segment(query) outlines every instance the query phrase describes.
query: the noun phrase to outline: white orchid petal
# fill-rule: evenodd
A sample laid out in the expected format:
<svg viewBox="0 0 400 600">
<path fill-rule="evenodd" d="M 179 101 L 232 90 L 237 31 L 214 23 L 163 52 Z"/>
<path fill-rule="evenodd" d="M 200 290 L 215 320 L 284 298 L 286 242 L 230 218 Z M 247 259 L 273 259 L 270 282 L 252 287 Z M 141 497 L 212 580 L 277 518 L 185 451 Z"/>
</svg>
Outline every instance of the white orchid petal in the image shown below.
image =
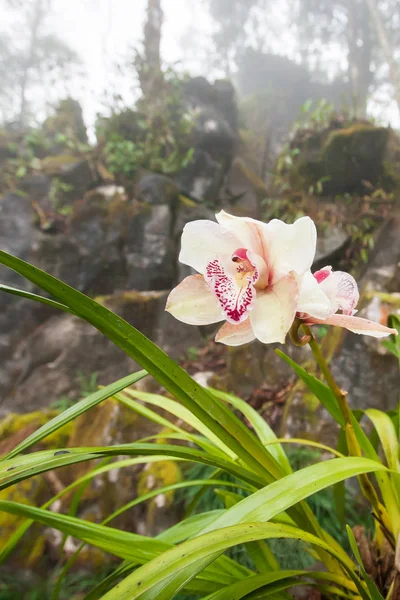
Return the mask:
<svg viewBox="0 0 400 600">
<path fill-rule="evenodd" d="M 245 271 L 239 273 L 236 269 L 236 265 L 231 259 L 227 258 L 223 255 L 219 255 L 207 264 L 205 278 L 225 315 L 226 320 L 231 323 L 236 324 L 240 323 L 248 317 L 248 312 L 252 310 L 256 296 L 256 292 L 254 284 L 258 276 L 257 271 L 249 273 Z"/>
<path fill-rule="evenodd" d="M 184 264 L 190 266 L 200 273 L 204 275 L 206 266 L 218 253 L 225 254 L 231 256 L 234 251 L 243 245 L 233 232 L 212 221 L 204 220 L 197 220 L 187 223 L 183 230 L 181 242 L 181 251 L 179 257 L 179 261 Z"/>
<path fill-rule="evenodd" d="M 316 272 L 314 276 L 317 280 L 320 279 L 320 287 L 330 299 L 333 307 L 333 312 L 336 312 L 341 309 L 344 315 L 350 315 L 354 314 L 354 310 L 359 300 L 359 293 L 357 284 L 354 278 L 348 273 L 340 271 L 331 271 L 326 276 L 326 272 L 329 267 Z"/>
<path fill-rule="evenodd" d="M 256 336 L 262 343 L 284 343 L 286 335 L 292 325 L 296 312 L 299 290 L 298 279 L 294 273 L 292 272 L 265 291 L 258 292 L 254 309 L 250 315 L 251 325 Z"/>
<path fill-rule="evenodd" d="M 237 346 L 254 341 L 255 336 L 251 326 L 250 319 L 246 319 L 245 321 L 237 325 L 234 325 L 228 322 L 223 325 L 216 334 L 215 341 L 230 346 Z"/>
<path fill-rule="evenodd" d="M 332 325 L 345 328 L 355 333 L 380 338 L 385 337 L 391 334 L 397 335 L 397 330 L 363 318 L 339 314 L 335 314 L 324 320 L 314 319 L 311 321 L 314 323 L 320 323 L 326 325 Z"/>
<path fill-rule="evenodd" d="M 302 313 L 306 313 L 312 316 L 320 319 L 324 319 L 334 312 L 331 301 L 320 285 L 317 280 L 309 270 L 302 277 L 300 290 L 297 308 L 297 312 Z"/>
<path fill-rule="evenodd" d="M 308 217 L 302 217 L 293 224 L 289 225 L 279 220 L 275 219 L 270 222 L 266 225 L 264 230 L 269 249 L 269 255 L 266 260 L 268 267 L 273 270 L 273 276 L 275 281 L 292 270 L 301 275 L 310 269 L 314 260 L 316 249 L 316 242 L 317 236 L 314 222 Z"/>
<path fill-rule="evenodd" d="M 174 317 L 183 322 L 192 325 L 205 325 L 222 321 L 225 317 L 214 295 L 201 275 L 194 275 L 185 278 L 179 285 L 172 290 L 168 297 L 166 307 L 166 311 L 170 312 Z"/>
<path fill-rule="evenodd" d="M 245 248 L 265 258 L 267 250 L 265 243 L 265 237 L 263 232 L 266 225 L 260 221 L 254 219 L 234 216 L 229 214 L 222 210 L 215 216 L 220 225 L 234 233 L 240 241 L 240 246 Z"/>
</svg>

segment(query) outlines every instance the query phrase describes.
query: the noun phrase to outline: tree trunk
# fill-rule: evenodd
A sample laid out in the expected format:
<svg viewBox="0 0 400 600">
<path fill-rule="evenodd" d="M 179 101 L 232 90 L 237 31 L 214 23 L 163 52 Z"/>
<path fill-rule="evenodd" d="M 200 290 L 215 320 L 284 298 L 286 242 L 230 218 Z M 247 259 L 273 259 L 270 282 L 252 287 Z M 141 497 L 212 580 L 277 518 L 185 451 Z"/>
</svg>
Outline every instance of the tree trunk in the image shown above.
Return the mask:
<svg viewBox="0 0 400 600">
<path fill-rule="evenodd" d="M 147 13 L 147 20 L 144 29 L 143 54 L 139 57 L 138 64 L 138 73 L 143 96 L 151 101 L 156 98 L 158 85 L 162 77 L 160 48 L 161 40 L 161 33 L 163 21 L 163 13 L 161 7 L 161 0 L 148 0 Z"/>
<path fill-rule="evenodd" d="M 348 7 L 348 25 L 347 30 L 348 60 L 348 69 L 351 86 L 354 114 L 357 118 L 365 118 L 367 109 L 368 90 L 372 82 L 371 62 L 372 50 L 370 23 L 368 8 L 362 1 L 360 5 L 353 0 Z"/>
<path fill-rule="evenodd" d="M 379 11 L 377 0 L 366 0 L 370 13 L 372 22 L 380 45 L 389 68 L 390 79 L 394 89 L 394 95 L 400 113 L 400 68 L 395 58 L 391 41 L 386 31 L 382 17 Z"/>
<path fill-rule="evenodd" d="M 26 97 L 26 93 L 29 82 L 29 72 L 31 68 L 35 63 L 35 56 L 39 31 L 44 15 L 44 9 L 43 0 L 36 0 L 34 5 L 31 19 L 29 21 L 29 43 L 25 63 L 23 66 L 20 83 L 20 104 L 19 119 L 18 119 L 20 127 L 23 127 L 26 123 L 27 102 Z"/>
</svg>

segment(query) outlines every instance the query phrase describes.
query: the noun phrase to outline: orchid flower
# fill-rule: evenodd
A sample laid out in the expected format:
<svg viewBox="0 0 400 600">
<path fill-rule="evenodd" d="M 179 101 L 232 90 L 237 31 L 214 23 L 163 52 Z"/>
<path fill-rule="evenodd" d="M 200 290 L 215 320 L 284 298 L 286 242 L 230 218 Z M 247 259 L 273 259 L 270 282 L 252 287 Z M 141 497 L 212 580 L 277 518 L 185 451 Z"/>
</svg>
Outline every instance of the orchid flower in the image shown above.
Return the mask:
<svg viewBox="0 0 400 600">
<path fill-rule="evenodd" d="M 331 302 L 331 311 L 325 319 L 320 319 L 313 317 L 309 314 L 299 312 L 297 316 L 308 324 L 323 324 L 340 326 L 349 330 L 354 333 L 367 335 L 378 338 L 385 337 L 391 334 L 397 335 L 397 330 L 389 328 L 383 325 L 364 318 L 353 316 L 357 312 L 355 309 L 359 299 L 359 293 L 356 281 L 351 275 L 345 272 L 337 271 L 333 271 L 331 266 L 327 266 L 312 275 Z M 307 277 L 311 277 L 308 273 Z"/>
<path fill-rule="evenodd" d="M 223 211 L 216 215 L 217 223 L 207 220 L 199 220 L 188 223 L 183 230 L 179 260 L 196 270 L 199 274 L 186 277 L 169 295 L 166 310 L 178 319 L 192 325 L 203 325 L 225 321 L 215 340 L 234 347 L 258 338 L 263 343 L 283 343 L 298 311 L 316 319 L 326 319 L 331 311 L 331 302 L 310 270 L 316 252 L 316 228 L 310 217 L 302 217 L 289 226 L 276 218 L 267 224 L 250 218 L 235 217 Z"/>
</svg>

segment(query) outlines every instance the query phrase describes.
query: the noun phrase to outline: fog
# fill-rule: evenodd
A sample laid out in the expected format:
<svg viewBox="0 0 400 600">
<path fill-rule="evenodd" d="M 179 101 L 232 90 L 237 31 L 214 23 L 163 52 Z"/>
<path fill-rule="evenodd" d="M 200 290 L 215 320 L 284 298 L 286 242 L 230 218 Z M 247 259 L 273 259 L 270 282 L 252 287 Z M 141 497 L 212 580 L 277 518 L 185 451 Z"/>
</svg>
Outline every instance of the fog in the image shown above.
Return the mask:
<svg viewBox="0 0 400 600">
<path fill-rule="evenodd" d="M 71 96 L 80 101 L 92 140 L 96 114 L 112 109 L 114 104 L 132 105 L 140 93 L 132 64 L 136 51 L 142 47 L 147 0 L 107 0 L 30 0 L 26 3 L 15 0 L 1 0 L 2 16 L 0 26 L 0 71 L 5 73 L 0 98 L 2 122 L 14 120 L 20 101 L 20 86 L 21 72 L 12 63 L 28 61 L 35 8 L 41 11 L 38 27 L 41 36 L 52 36 L 74 55 L 63 59 L 61 68 L 45 64 L 29 66 L 25 94 L 31 110 L 28 122 L 33 125 L 47 116 L 62 97 Z M 238 63 L 246 48 L 285 57 L 309 69 L 311 80 L 327 82 L 337 78 L 348 82 L 353 68 L 350 63 L 352 51 L 357 69 L 357 54 L 365 45 L 361 30 L 352 32 L 351 18 L 358 18 L 357 13 L 364 1 L 355 0 L 353 15 L 348 1 L 333 2 L 331 9 L 316 9 L 316 3 L 308 0 L 288 0 L 276 3 L 267 0 L 244 3 L 243 25 L 239 30 L 241 2 L 218 0 L 164 0 L 161 4 L 164 15 L 161 43 L 161 57 L 164 67 L 171 66 L 179 72 L 214 78 L 228 76 L 237 84 Z M 398 110 L 394 98 L 394 76 L 378 41 L 373 40 L 365 69 L 371 75 L 368 87 L 368 112 L 382 122 L 399 126 Z M 398 9 L 394 3 L 382 3 L 382 13 L 392 30 L 388 34 L 395 59 L 398 55 L 397 39 L 390 39 L 398 24 Z M 371 19 L 369 36 L 376 37 Z M 348 45 L 352 35 L 354 39 L 355 49 Z M 271 81 L 265 80 L 261 87 L 271 86 Z M 59 59 L 56 48 L 55 61 Z"/>
</svg>

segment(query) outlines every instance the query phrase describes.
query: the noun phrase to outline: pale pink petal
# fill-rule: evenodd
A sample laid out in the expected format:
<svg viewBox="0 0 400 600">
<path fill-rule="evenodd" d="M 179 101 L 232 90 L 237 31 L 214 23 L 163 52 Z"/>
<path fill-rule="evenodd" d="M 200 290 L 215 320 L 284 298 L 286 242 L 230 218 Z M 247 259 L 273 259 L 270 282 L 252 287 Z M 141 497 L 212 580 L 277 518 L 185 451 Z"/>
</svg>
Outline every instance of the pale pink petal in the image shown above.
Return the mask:
<svg viewBox="0 0 400 600">
<path fill-rule="evenodd" d="M 338 271 L 332 271 L 326 275 L 327 267 L 313 274 L 317 280 L 322 278 L 319 284 L 321 288 L 330 299 L 332 303 L 333 313 L 335 313 L 340 309 L 344 315 L 352 315 L 359 299 L 359 293 L 357 284 L 354 278 L 349 273 Z"/>
<path fill-rule="evenodd" d="M 316 279 L 318 283 L 322 283 L 325 279 L 331 275 L 332 271 L 332 267 L 330 266 L 325 266 L 325 267 L 313 273 L 314 278 Z"/>
<path fill-rule="evenodd" d="M 292 324 L 296 313 L 299 290 L 298 277 L 292 272 L 269 288 L 265 291 L 258 292 L 254 309 L 250 315 L 251 325 L 256 336 L 262 343 L 284 343 L 286 335 Z"/>
<path fill-rule="evenodd" d="M 170 312 L 174 317 L 183 322 L 192 325 L 205 325 L 222 321 L 225 317 L 214 295 L 204 279 L 202 275 L 194 275 L 185 278 L 179 285 L 172 290 L 168 297 L 166 307 L 166 311 Z"/>
<path fill-rule="evenodd" d="M 207 264 L 205 278 L 221 307 L 225 315 L 226 320 L 231 323 L 236 324 L 240 323 L 248 317 L 248 311 L 252 310 L 256 296 L 256 291 L 253 285 L 257 279 L 257 271 L 249 273 L 245 271 L 237 273 L 236 265 L 231 259 L 221 255 L 219 255 Z"/>
<path fill-rule="evenodd" d="M 205 274 L 206 265 L 219 253 L 231 256 L 235 250 L 243 245 L 238 239 L 233 232 L 212 221 L 204 220 L 198 220 L 186 224 L 183 230 L 181 242 L 181 251 L 179 257 L 180 262 L 190 266 L 200 273 Z"/>
<path fill-rule="evenodd" d="M 362 318 L 353 316 L 338 314 L 336 314 L 324 320 L 312 319 L 310 323 L 317 323 L 327 325 L 332 325 L 346 328 L 354 333 L 372 336 L 378 338 L 385 337 L 391 334 L 397 335 L 397 330 L 389 328 L 379 323 Z"/>
<path fill-rule="evenodd" d="M 267 251 L 267 247 L 265 243 L 265 239 L 264 230 L 266 225 L 260 221 L 253 219 L 231 215 L 222 210 L 216 216 L 218 223 L 225 228 L 233 232 L 236 236 L 241 241 L 240 246 L 245 248 L 265 258 Z"/>
<path fill-rule="evenodd" d="M 301 280 L 301 284 L 297 308 L 297 313 L 306 313 L 316 318 L 323 319 L 334 313 L 332 303 L 311 271 L 307 271 L 303 276 Z"/>
<path fill-rule="evenodd" d="M 237 346 L 254 341 L 255 336 L 251 326 L 250 319 L 246 319 L 244 322 L 234 325 L 228 322 L 223 325 L 216 334 L 215 341 L 230 346 Z"/>
<path fill-rule="evenodd" d="M 275 219 L 268 223 L 264 231 L 268 248 L 268 256 L 266 260 L 268 267 L 272 270 L 273 282 L 278 280 L 292 270 L 301 275 L 310 269 L 315 257 L 317 236 L 314 222 L 308 217 L 302 217 L 293 224 L 289 225 L 279 220 Z"/>
</svg>

